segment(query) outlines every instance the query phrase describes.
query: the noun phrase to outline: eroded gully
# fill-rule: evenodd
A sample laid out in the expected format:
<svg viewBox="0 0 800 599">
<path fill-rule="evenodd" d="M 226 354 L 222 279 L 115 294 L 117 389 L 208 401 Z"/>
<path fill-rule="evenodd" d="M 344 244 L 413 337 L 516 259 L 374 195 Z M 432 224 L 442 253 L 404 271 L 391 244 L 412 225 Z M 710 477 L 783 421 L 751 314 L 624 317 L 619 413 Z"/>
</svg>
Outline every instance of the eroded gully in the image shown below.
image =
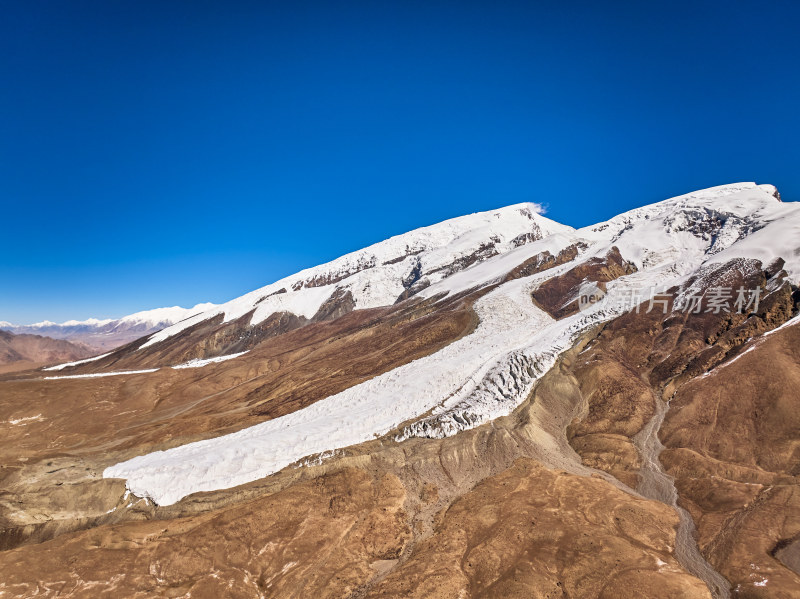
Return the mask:
<svg viewBox="0 0 800 599">
<path fill-rule="evenodd" d="M 691 573 L 704 581 L 715 599 L 730 599 L 730 586 L 727 580 L 713 568 L 700 552 L 695 537 L 695 526 L 691 515 L 677 504 L 678 494 L 672 477 L 665 472 L 660 462 L 659 457 L 664 447 L 657 435 L 669 408 L 669 403 L 656 398 L 655 403 L 655 414 L 648 423 L 633 439 L 643 459 L 643 463 L 640 473 L 640 481 L 636 490 L 645 497 L 659 501 L 673 507 L 679 515 L 680 520 L 676 536 L 675 555 L 679 562 Z"/>
</svg>

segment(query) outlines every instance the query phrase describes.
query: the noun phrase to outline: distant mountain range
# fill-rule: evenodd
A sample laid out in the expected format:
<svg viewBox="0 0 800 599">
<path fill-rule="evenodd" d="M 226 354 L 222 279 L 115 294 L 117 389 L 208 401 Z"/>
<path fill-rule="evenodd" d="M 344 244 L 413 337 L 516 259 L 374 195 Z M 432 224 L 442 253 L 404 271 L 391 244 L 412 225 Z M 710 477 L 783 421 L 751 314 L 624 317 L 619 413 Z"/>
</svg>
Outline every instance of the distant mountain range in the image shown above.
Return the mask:
<svg viewBox="0 0 800 599">
<path fill-rule="evenodd" d="M 178 306 L 161 308 L 139 312 L 116 319 L 90 319 L 81 321 L 71 320 L 61 323 L 46 321 L 25 325 L 17 325 L 4 321 L 0 322 L 0 329 L 18 335 L 38 335 L 85 345 L 96 350 L 107 350 L 116 348 L 136 339 L 153 333 L 177 323 L 185 319 L 216 307 L 213 303 L 202 303 L 190 308 L 183 308 Z"/>
<path fill-rule="evenodd" d="M 7 331 L 0 330 L 0 370 L 16 370 L 28 368 L 41 364 L 46 364 L 68 360 L 76 360 L 94 355 L 97 350 L 82 344 L 74 343 L 64 340 L 30 334 L 14 334 Z"/>
</svg>

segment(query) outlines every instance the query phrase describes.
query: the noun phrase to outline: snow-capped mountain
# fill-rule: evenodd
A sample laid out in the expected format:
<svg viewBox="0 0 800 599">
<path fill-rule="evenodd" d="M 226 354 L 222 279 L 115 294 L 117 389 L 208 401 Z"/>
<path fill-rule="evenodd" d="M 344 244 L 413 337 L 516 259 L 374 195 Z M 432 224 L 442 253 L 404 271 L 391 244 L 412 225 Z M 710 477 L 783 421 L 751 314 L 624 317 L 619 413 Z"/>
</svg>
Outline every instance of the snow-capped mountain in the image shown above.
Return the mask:
<svg viewBox="0 0 800 599">
<path fill-rule="evenodd" d="M 586 258 L 604 255 L 615 245 L 639 270 L 680 272 L 693 270 L 700 262 L 718 262 L 745 255 L 768 263 L 781 256 L 786 260 L 786 269 L 795 277 L 800 271 L 800 256 L 784 246 L 798 231 L 793 228 L 796 205 L 781 202 L 775 186 L 739 183 L 702 190 L 629 211 L 605 222 L 578 230 L 557 223 L 539 214 L 537 204 L 522 204 L 457 218 L 403 234 L 283 279 L 228 302 L 197 313 L 150 336 L 138 349 L 155 351 L 169 347 L 161 342 L 206 323 L 230 328 L 226 340 L 248 338 L 248 342 L 226 345 L 203 342 L 201 352 L 180 357 L 200 358 L 246 350 L 262 336 L 252 331 L 283 314 L 299 320 L 280 329 L 284 331 L 309 321 L 333 317 L 347 311 L 390 305 L 411 297 L 431 298 L 440 294 L 461 293 L 493 282 L 507 269 L 540 252 L 557 253 L 573 246 Z"/>
<path fill-rule="evenodd" d="M 307 269 L 230 301 L 197 314 L 150 337 L 142 348 L 154 345 L 199 323 L 220 315 L 224 324 L 248 316 L 250 326 L 258 325 L 276 313 L 285 312 L 308 319 L 313 318 L 336 291 L 337 301 L 351 303 L 351 309 L 362 309 L 393 304 L 445 279 L 457 272 L 488 259 L 553 235 L 572 233 L 572 227 L 559 224 L 541 215 L 538 204 L 524 203 L 496 210 L 459 217 L 393 237 L 319 266 Z"/>
<path fill-rule="evenodd" d="M 764 266 L 784 257 L 783 267 L 795 283 L 800 277 L 800 204 L 781 203 L 774 186 L 743 182 L 700 191 L 627 212 L 603 223 L 576 230 L 550 221 L 523 205 L 456 219 L 394 238 L 285 279 L 197 315 L 152 335 L 137 351 L 166 346 L 179 334 L 214 318 L 220 327 L 240 318 L 240 330 L 257 325 L 280 312 L 312 319 L 328 299 L 352 295 L 351 310 L 391 305 L 412 289 L 417 299 L 445 298 L 498 284 L 515 267 L 547 252 L 553 256 L 570 248 L 582 248 L 575 259 L 540 274 L 509 281 L 475 303 L 480 322 L 475 332 L 438 352 L 341 392 L 298 412 L 231 435 L 140 458 L 110 469 L 108 475 L 126 478 L 134 491 L 169 504 L 189 492 L 230 486 L 265 476 L 304 456 L 351 445 L 388 433 L 405 422 L 414 421 L 398 431 L 398 438 L 448 436 L 510 413 L 527 395 L 534 384 L 579 337 L 595 326 L 619 316 L 632 307 L 623 301 L 634 294 L 643 302 L 661 290 L 682 285 L 702 269 L 744 257 L 760 260 Z M 591 308 L 557 320 L 529 300 L 536 287 L 581 263 L 607 261 L 614 249 L 628 262 L 630 274 L 604 285 L 604 300 Z M 584 282 L 580 282 L 558 301 L 560 308 L 576 300 Z M 225 467 L 230 452 L 246 460 L 234 459 Z M 205 349 L 210 347 L 206 340 L 197 340 Z"/>
<path fill-rule="evenodd" d="M 552 222 L 527 203 L 465 216 L 398 236 L 288 277 L 218 306 L 211 306 L 116 350 L 0 380 L 0 429 L 25 450 L 24 463 L 12 454 L 15 475 L 0 490 L 12 496 L 0 508 L 15 543 L 32 545 L 61 534 L 85 541 L 100 556 L 103 534 L 76 536 L 85 528 L 126 523 L 104 531 L 113 553 L 110 583 L 70 578 L 74 589 L 152 588 L 218 593 L 219 545 L 242 556 L 223 582 L 247 595 L 307 596 L 317 575 L 323 588 L 340 583 L 334 596 L 406 596 L 422 577 L 439 582 L 458 563 L 450 582 L 466 598 L 489 571 L 496 596 L 526 596 L 545 587 L 557 595 L 611 597 L 633 571 L 638 594 L 723 599 L 734 589 L 794 591 L 800 584 L 795 557 L 800 552 L 797 390 L 800 373 L 800 203 L 782 201 L 774 186 L 740 183 L 702 190 L 625 212 L 602 223 L 578 229 Z M 192 547 L 190 573 L 185 576 L 173 549 L 153 553 L 148 544 Z M 53 555 L 73 556 L 73 545 L 54 540 Z M 207 525 L 211 551 L 195 542 Z M 344 553 L 327 578 L 317 572 Z M 534 572 L 519 594 L 513 585 Z M 585 580 L 601 581 L 587 593 Z"/>
<path fill-rule="evenodd" d="M 113 349 L 141 337 L 168 327 L 185 319 L 213 308 L 216 304 L 202 303 L 190 308 L 183 308 L 178 306 L 162 308 L 138 312 L 118 319 L 99 319 L 91 318 L 83 321 L 71 320 L 61 323 L 47 321 L 26 325 L 17 325 L 4 321 L 0 323 L 0 330 L 5 330 L 15 334 L 33 334 L 82 343 L 98 349 Z"/>
</svg>

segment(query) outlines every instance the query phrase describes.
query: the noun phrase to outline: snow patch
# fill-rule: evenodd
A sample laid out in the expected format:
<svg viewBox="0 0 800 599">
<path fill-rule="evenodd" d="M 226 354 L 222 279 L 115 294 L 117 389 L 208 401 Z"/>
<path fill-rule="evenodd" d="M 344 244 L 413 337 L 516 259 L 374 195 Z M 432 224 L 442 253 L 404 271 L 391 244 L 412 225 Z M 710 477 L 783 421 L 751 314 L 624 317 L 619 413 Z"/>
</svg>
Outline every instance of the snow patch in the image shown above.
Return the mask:
<svg viewBox="0 0 800 599">
<path fill-rule="evenodd" d="M 159 368 L 152 368 L 150 369 L 108 372 L 102 373 L 97 373 L 73 375 L 68 375 L 45 377 L 41 380 L 53 380 L 72 379 L 97 378 L 125 375 L 140 374 L 156 372 Z"/>
<path fill-rule="evenodd" d="M 41 370 L 46 371 L 58 371 L 68 367 L 76 366 L 88 363 L 99 360 L 108 356 L 114 352 L 110 352 L 105 354 L 77 361 L 62 364 L 55 366 L 44 368 Z"/>
<path fill-rule="evenodd" d="M 9 424 L 14 425 L 27 424 L 28 422 L 40 420 L 43 418 L 41 413 L 34 416 L 18 418 L 16 419 L 9 419 L 8 422 Z"/>
<path fill-rule="evenodd" d="M 184 363 L 172 366 L 173 369 L 177 369 L 196 368 L 205 366 L 209 364 L 222 362 L 236 358 L 248 353 L 247 351 L 227 355 L 204 359 L 194 359 Z"/>
</svg>

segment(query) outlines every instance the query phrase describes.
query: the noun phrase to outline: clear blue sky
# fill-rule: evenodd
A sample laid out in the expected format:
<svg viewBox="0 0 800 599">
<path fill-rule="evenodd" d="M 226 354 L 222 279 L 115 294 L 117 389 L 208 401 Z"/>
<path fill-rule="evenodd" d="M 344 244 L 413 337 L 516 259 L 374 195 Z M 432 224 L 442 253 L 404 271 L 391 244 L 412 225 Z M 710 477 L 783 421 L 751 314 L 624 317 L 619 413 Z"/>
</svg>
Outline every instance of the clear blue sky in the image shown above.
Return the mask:
<svg viewBox="0 0 800 599">
<path fill-rule="evenodd" d="M 786 199 L 800 199 L 800 40 L 798 3 L 566 2 L 176 2 L 40 1 L 0 3 L 0 319 L 15 322 L 115 316 L 159 306 L 225 301 L 288 274 L 407 230 L 454 216 L 523 201 L 544 202 L 552 219 L 578 226 L 602 220 L 629 208 L 702 187 L 742 180 L 776 183 Z"/>
</svg>

